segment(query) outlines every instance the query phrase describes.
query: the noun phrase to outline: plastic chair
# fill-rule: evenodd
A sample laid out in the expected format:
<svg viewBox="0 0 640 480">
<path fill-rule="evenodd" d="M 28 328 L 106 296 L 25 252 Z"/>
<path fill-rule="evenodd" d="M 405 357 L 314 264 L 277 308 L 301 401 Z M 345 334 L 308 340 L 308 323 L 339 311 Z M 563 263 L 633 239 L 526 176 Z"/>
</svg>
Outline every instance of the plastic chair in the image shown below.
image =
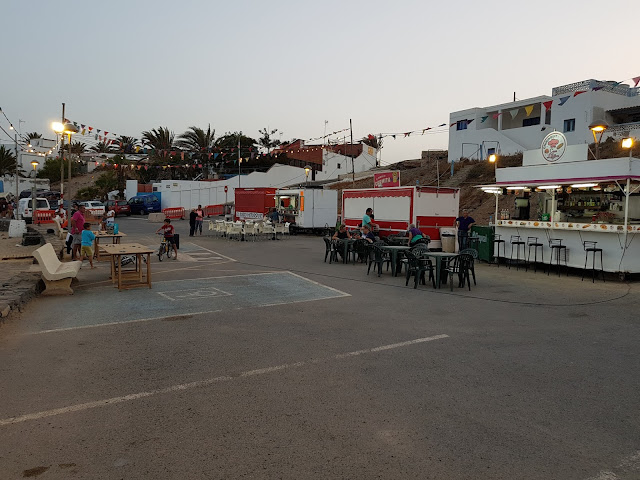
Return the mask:
<svg viewBox="0 0 640 480">
<path fill-rule="evenodd" d="M 378 273 L 378 277 L 380 277 L 382 270 L 382 266 L 385 262 L 387 265 L 387 271 L 388 271 L 391 260 L 388 254 L 381 249 L 377 245 L 371 244 L 369 248 L 369 259 L 367 273 L 368 276 L 370 271 L 372 263 L 377 266 Z"/>
<path fill-rule="evenodd" d="M 587 267 L 588 256 L 590 252 L 592 255 L 592 283 L 596 282 L 595 281 L 595 258 L 597 253 L 601 254 L 600 255 L 600 259 L 602 278 L 604 283 L 605 280 L 603 266 L 603 249 L 596 247 L 597 243 L 596 241 L 583 241 L 583 246 L 585 253 L 585 265 L 583 270 L 582 281 L 584 280 L 584 274 Z"/>
<path fill-rule="evenodd" d="M 335 242 L 331 239 L 327 237 L 323 237 L 325 244 L 326 249 L 325 254 L 324 262 L 326 263 L 327 257 L 329 257 L 329 263 L 332 263 L 332 261 L 338 262 L 336 247 Z"/>
<path fill-rule="evenodd" d="M 434 269 L 431 260 L 420 258 L 410 251 L 404 252 L 407 264 L 405 286 L 408 286 L 408 283 L 411 276 L 414 276 L 414 289 L 417 289 L 418 283 L 420 281 L 424 284 L 426 284 L 425 277 L 425 273 L 429 271 L 429 278 L 432 282 L 434 290 L 436 287 Z"/>
<path fill-rule="evenodd" d="M 470 261 L 469 268 L 470 271 L 474 282 L 474 286 L 477 285 L 476 280 L 475 271 L 474 267 L 475 261 L 478 257 L 478 251 L 472 248 L 468 248 L 463 250 L 458 253 L 460 254 L 464 254 L 469 255 L 472 257 Z"/>
<path fill-rule="evenodd" d="M 470 266 L 473 261 L 473 257 L 471 255 L 463 253 L 451 258 L 445 270 L 451 277 L 449 280 L 450 284 L 450 290 L 453 291 L 453 276 L 454 274 L 458 276 L 459 283 L 458 287 L 464 287 L 466 281 L 470 292 L 470 280 L 469 276 Z"/>
</svg>

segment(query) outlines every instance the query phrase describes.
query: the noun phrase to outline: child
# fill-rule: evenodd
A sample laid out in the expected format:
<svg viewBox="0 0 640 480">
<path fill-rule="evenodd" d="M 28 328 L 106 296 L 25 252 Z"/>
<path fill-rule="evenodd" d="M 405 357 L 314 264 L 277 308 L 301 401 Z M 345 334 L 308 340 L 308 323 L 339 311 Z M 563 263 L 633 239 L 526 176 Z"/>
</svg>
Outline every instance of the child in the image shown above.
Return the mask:
<svg viewBox="0 0 640 480">
<path fill-rule="evenodd" d="M 155 233 L 159 233 L 162 231 L 165 239 L 170 243 L 173 248 L 174 254 L 174 259 L 177 260 L 177 250 L 174 236 L 175 232 L 175 228 L 171 225 L 171 221 L 169 218 L 165 218 L 164 225 L 159 228 Z"/>
<path fill-rule="evenodd" d="M 82 231 L 81 236 L 81 243 L 80 260 L 83 261 L 86 253 L 89 260 L 90 265 L 91 269 L 97 268 L 93 264 L 93 251 L 92 246 L 94 242 L 95 238 L 94 234 L 90 229 L 90 223 L 86 222 Z"/>
</svg>

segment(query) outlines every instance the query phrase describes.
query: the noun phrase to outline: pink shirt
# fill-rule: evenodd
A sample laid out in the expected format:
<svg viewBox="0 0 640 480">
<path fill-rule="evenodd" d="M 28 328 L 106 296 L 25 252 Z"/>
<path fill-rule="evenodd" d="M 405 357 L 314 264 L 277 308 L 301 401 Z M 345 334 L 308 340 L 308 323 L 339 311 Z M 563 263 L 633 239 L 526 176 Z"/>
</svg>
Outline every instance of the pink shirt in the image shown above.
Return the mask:
<svg viewBox="0 0 640 480">
<path fill-rule="evenodd" d="M 85 221 L 83 214 L 79 211 L 78 211 L 74 213 L 72 217 L 72 221 L 75 221 L 75 226 L 71 233 L 73 234 L 77 234 L 82 232 Z"/>
</svg>

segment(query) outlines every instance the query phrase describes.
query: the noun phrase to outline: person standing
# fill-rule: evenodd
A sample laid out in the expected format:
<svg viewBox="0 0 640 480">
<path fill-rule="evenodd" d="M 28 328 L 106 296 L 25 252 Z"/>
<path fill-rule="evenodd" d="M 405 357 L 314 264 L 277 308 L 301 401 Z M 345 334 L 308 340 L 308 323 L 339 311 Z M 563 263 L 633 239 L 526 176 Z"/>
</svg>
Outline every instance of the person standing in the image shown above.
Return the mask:
<svg viewBox="0 0 640 480">
<path fill-rule="evenodd" d="M 113 229 L 115 223 L 115 219 L 116 215 L 115 208 L 114 206 L 110 206 L 108 211 L 106 215 L 106 226 L 108 230 L 110 228 Z"/>
<path fill-rule="evenodd" d="M 270 219 L 272 223 L 279 223 L 279 214 L 276 208 L 274 206 L 269 216 L 269 220 Z"/>
<path fill-rule="evenodd" d="M 82 238 L 82 230 L 84 229 L 85 219 L 84 215 L 85 209 L 85 205 L 81 205 L 77 207 L 77 211 L 73 215 L 71 219 L 71 227 L 70 231 L 72 236 L 72 259 L 77 259 L 80 255 L 81 246 Z"/>
<path fill-rule="evenodd" d="M 370 215 L 374 214 L 373 213 L 373 209 L 371 208 L 367 208 L 364 216 L 363 217 L 361 226 L 364 227 L 364 226 L 368 226 L 371 231 L 372 229 L 372 220 Z"/>
<path fill-rule="evenodd" d="M 95 234 L 91 232 L 89 223 L 84 223 L 83 228 L 81 235 L 80 261 L 84 261 L 85 254 L 89 261 L 91 269 L 95 268 L 93 264 L 93 257 L 94 253 L 92 247 L 95 241 Z"/>
<path fill-rule="evenodd" d="M 191 211 L 189 215 L 189 219 L 190 231 L 189 236 L 193 238 L 195 230 L 196 224 L 196 220 L 197 216 L 196 209 L 191 209 Z"/>
<path fill-rule="evenodd" d="M 462 211 L 462 216 L 457 218 L 455 222 L 455 226 L 458 230 L 457 237 L 458 235 L 458 240 L 459 250 L 467 249 L 468 242 L 468 238 L 472 225 L 476 222 L 473 218 L 468 216 L 468 210 L 464 209 Z"/>
<path fill-rule="evenodd" d="M 196 215 L 197 213 L 195 225 L 194 234 L 199 232 L 199 235 L 202 235 L 202 231 L 204 215 L 204 212 L 200 204 L 196 210 Z"/>
</svg>

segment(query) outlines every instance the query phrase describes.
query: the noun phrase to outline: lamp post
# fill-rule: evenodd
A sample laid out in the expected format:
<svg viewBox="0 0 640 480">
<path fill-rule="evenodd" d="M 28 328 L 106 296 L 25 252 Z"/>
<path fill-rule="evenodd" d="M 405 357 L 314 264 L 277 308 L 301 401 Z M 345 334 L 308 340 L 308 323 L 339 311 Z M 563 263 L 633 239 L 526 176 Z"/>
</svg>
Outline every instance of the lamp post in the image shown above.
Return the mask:
<svg viewBox="0 0 640 480">
<path fill-rule="evenodd" d="M 35 215 L 37 203 L 36 200 L 36 170 L 39 164 L 39 162 L 35 160 L 31 161 L 31 163 L 33 167 L 33 175 L 32 196 L 32 200 L 31 204 L 32 210 L 32 222 L 34 222 L 36 218 Z"/>
<path fill-rule="evenodd" d="M 63 188 L 64 180 L 64 136 L 67 135 L 69 146 L 71 146 L 71 136 L 79 131 L 78 127 L 71 123 L 64 123 L 54 122 L 52 125 L 52 129 L 57 133 L 61 135 L 61 198 L 64 202 Z M 72 168 L 71 167 L 71 155 L 69 155 L 68 179 L 69 183 L 68 188 L 68 199 L 67 218 L 70 218 L 71 208 L 71 194 L 70 181 Z M 63 105 L 63 112 L 64 110 L 64 103 Z"/>
<path fill-rule="evenodd" d="M 594 141 L 596 145 L 596 160 L 600 159 L 599 158 L 599 145 L 603 135 L 604 131 L 608 129 L 608 123 L 602 120 L 592 122 L 589 126 L 589 128 L 592 132 L 594 137 Z"/>
<path fill-rule="evenodd" d="M 305 186 L 308 187 L 308 177 L 311 170 L 311 167 L 308 165 L 307 165 L 304 167 L 306 179 L 306 183 Z"/>
<path fill-rule="evenodd" d="M 491 154 L 488 158 L 489 162 L 494 164 L 495 169 L 494 170 L 494 175 L 496 178 L 496 183 L 497 181 L 497 155 L 493 154 Z M 495 208 L 494 225 L 497 224 L 498 216 L 499 199 L 499 195 L 496 191 L 495 193 L 494 191 L 496 199 L 495 204 Z"/>
</svg>

